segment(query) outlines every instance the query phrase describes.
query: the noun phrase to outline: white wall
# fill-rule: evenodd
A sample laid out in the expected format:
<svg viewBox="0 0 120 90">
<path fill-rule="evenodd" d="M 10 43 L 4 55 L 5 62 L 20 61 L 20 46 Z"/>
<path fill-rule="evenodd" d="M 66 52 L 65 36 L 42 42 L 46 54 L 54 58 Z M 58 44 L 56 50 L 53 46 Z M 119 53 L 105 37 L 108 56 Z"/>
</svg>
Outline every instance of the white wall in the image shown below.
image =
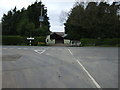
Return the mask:
<svg viewBox="0 0 120 90">
<path fill-rule="evenodd" d="M 55 39 L 50 39 L 50 35 L 49 34 L 46 38 L 46 41 L 47 45 L 51 44 L 55 44 Z"/>
<path fill-rule="evenodd" d="M 64 44 L 70 44 L 70 40 L 68 39 L 64 39 Z"/>
</svg>

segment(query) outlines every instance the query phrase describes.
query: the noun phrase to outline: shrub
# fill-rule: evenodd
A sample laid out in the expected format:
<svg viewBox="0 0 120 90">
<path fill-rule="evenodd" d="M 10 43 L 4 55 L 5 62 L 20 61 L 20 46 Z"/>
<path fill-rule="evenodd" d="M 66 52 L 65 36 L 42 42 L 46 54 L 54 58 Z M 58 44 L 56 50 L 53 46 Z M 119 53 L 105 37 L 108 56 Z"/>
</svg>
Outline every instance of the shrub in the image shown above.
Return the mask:
<svg viewBox="0 0 120 90">
<path fill-rule="evenodd" d="M 26 44 L 26 41 L 24 37 L 18 36 L 2 36 L 2 45 L 19 45 Z"/>
<path fill-rule="evenodd" d="M 104 39 L 103 41 L 105 45 L 115 45 L 119 44 L 120 39 L 115 38 L 113 39 Z"/>
<path fill-rule="evenodd" d="M 45 46 L 47 44 L 43 42 L 38 42 L 38 44 L 36 45 L 41 46 Z"/>
<path fill-rule="evenodd" d="M 35 37 L 34 41 L 33 42 L 34 45 L 40 45 L 38 46 L 42 45 L 42 46 L 47 44 L 45 42 L 46 37 L 40 36 L 42 37 Z M 44 43 L 45 44 L 43 44 L 43 43 Z"/>
<path fill-rule="evenodd" d="M 2 45 L 29 45 L 29 40 L 27 40 L 27 37 L 17 36 L 2 36 Z M 32 45 L 37 45 L 41 46 L 46 45 L 45 41 L 46 37 L 40 36 L 42 37 L 33 37 L 36 39 L 32 40 Z M 38 42 L 39 42 L 39 43 L 38 44 Z"/>
<path fill-rule="evenodd" d="M 94 46 L 96 41 L 97 40 L 93 39 L 84 38 L 80 40 L 83 47 L 84 46 Z"/>
<path fill-rule="evenodd" d="M 120 46 L 120 42 L 119 44 L 120 41 L 120 38 L 115 38 L 109 39 L 111 38 L 101 39 L 92 39 L 84 38 L 80 40 L 82 45 L 85 46 Z"/>
</svg>

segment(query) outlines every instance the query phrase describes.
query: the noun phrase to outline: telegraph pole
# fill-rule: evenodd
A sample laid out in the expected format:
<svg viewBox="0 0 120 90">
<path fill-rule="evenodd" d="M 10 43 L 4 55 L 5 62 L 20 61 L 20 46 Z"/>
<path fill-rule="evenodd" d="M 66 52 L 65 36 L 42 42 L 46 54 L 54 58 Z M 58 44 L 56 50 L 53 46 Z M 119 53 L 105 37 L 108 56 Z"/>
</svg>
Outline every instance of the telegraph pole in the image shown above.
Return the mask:
<svg viewBox="0 0 120 90">
<path fill-rule="evenodd" d="M 39 19 L 40 23 L 40 29 L 42 27 L 42 23 L 44 20 L 43 15 L 42 17 L 43 7 L 41 7 L 41 11 L 40 20 Z"/>
<path fill-rule="evenodd" d="M 42 23 L 44 20 L 44 14 L 43 16 L 44 12 L 43 14 L 44 8 L 46 9 L 46 7 L 41 7 L 41 13 L 39 17 L 40 27 L 41 28 L 42 27 Z"/>
</svg>

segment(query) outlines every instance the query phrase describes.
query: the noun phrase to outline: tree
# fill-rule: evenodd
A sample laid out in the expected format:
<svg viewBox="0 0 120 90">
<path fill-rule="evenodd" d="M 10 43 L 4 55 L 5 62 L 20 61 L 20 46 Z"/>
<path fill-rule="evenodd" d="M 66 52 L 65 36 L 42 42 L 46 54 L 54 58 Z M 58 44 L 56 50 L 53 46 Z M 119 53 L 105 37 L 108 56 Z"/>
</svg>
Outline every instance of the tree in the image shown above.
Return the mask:
<svg viewBox="0 0 120 90">
<path fill-rule="evenodd" d="M 5 14 L 3 15 L 2 22 L 2 31 L 3 29 L 2 33 L 5 35 L 7 35 L 11 33 L 12 25 L 12 21 L 11 23 L 12 19 L 12 11 L 10 11 L 12 10 L 8 11 L 7 15 Z"/>
<path fill-rule="evenodd" d="M 85 7 L 85 3 L 81 3 L 77 2 L 71 10 L 70 15 L 69 14 L 67 21 L 66 19 L 65 28 L 65 32 L 69 35 L 67 36 L 71 39 L 76 39 L 80 40 L 82 38 L 95 38 L 93 39 L 102 38 L 115 38 L 119 37 L 118 34 L 119 29 L 118 29 L 120 25 L 120 21 L 118 11 L 120 11 L 120 3 L 116 3 L 118 2 L 111 4 L 113 5 L 110 5 L 105 2 L 100 2 L 99 4 L 95 2 L 89 2 L 85 8 L 84 5 Z"/>
<path fill-rule="evenodd" d="M 32 35 L 30 36 L 35 36 L 37 35 L 37 31 L 36 33 L 34 32 L 36 29 L 39 30 L 37 29 L 42 30 L 40 31 L 44 33 L 38 35 L 42 35 L 44 36 L 50 32 L 49 30 L 50 26 L 49 24 L 50 24 L 48 20 L 49 20 L 49 17 L 47 15 L 47 9 L 45 9 L 45 5 L 40 1 L 41 2 L 35 2 L 34 4 L 30 5 L 29 5 L 27 9 L 23 8 L 21 10 L 17 10 L 16 6 L 13 10 L 8 11 L 8 14 L 4 14 L 2 18 L 3 36 L 4 35 L 15 35 L 28 36 Z M 42 27 L 40 28 L 39 16 L 41 15 L 41 9 L 42 11 L 42 16 L 44 16 L 44 21 L 42 23 Z"/>
<path fill-rule="evenodd" d="M 83 29 L 81 25 L 82 25 L 82 22 L 80 21 L 84 20 L 84 8 L 82 4 L 81 3 L 79 4 L 75 4 L 78 6 L 73 7 L 73 8 L 70 13 L 70 15 L 69 15 L 67 20 L 65 24 L 66 28 L 65 26 L 65 32 L 68 33 L 68 37 L 71 39 L 79 39 L 83 36 L 80 34 L 85 33 L 84 32 L 84 29 Z M 80 30 L 80 29 L 83 30 L 83 32 L 81 33 Z"/>
<path fill-rule="evenodd" d="M 24 36 L 28 36 L 26 37 L 34 36 L 32 35 L 35 27 L 34 23 L 29 23 L 28 19 L 22 19 L 22 21 L 18 24 L 17 31 L 19 34 L 19 35 Z"/>
<path fill-rule="evenodd" d="M 65 11 L 61 11 L 61 13 L 59 17 L 60 23 L 63 24 L 65 23 L 69 15 L 69 13 Z"/>
</svg>

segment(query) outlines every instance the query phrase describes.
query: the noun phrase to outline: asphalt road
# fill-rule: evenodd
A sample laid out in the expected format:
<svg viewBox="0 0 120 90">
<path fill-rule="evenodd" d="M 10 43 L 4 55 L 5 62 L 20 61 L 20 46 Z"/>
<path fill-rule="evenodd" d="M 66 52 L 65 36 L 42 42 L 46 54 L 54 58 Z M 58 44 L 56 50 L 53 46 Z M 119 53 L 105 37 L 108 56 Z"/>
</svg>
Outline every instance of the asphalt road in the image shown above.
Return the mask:
<svg viewBox="0 0 120 90">
<path fill-rule="evenodd" d="M 99 47 L 49 47 L 21 46 L 3 46 L 2 49 L 2 87 L 5 88 L 118 88 L 118 48 L 110 47 L 111 48 Z"/>
</svg>

